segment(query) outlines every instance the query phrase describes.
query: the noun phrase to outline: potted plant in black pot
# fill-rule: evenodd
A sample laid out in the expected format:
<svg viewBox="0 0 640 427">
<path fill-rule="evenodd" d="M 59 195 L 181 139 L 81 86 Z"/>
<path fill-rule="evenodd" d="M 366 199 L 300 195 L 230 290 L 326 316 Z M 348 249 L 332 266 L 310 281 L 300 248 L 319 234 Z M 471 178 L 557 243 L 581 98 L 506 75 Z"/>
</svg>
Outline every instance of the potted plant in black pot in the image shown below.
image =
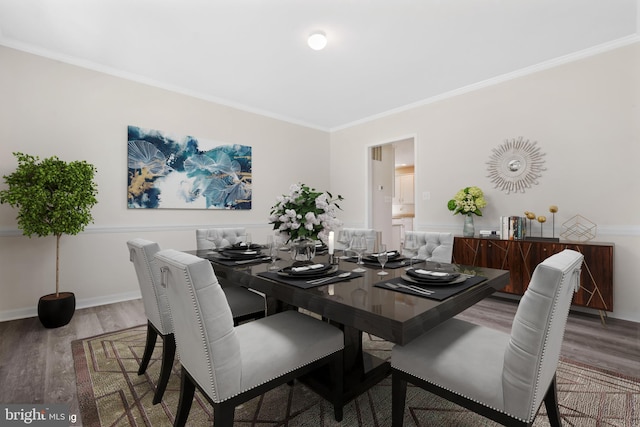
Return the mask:
<svg viewBox="0 0 640 427">
<path fill-rule="evenodd" d="M 12 173 L 3 177 L 8 188 L 0 191 L 0 203 L 6 203 L 18 209 L 18 226 L 27 237 L 34 235 L 41 237 L 52 235 L 56 236 L 56 266 L 55 293 L 40 297 L 38 308 L 38 315 L 44 327 L 55 328 L 68 324 L 75 312 L 75 295 L 71 292 L 60 292 L 59 283 L 59 247 L 62 234 L 75 235 L 84 230 L 85 226 L 94 220 L 90 210 L 96 203 L 97 186 L 93 179 L 97 169 L 92 165 L 84 161 L 65 162 L 54 156 L 40 161 L 39 157 L 15 152 L 19 167 Z"/>
</svg>

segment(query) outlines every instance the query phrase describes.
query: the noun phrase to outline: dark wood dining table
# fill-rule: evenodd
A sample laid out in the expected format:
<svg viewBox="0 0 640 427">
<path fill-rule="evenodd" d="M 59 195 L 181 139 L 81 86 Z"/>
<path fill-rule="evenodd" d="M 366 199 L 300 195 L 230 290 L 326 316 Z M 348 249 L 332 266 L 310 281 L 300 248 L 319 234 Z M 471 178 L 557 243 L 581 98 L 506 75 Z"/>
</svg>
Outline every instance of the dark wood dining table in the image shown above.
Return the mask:
<svg viewBox="0 0 640 427">
<path fill-rule="evenodd" d="M 269 263 L 250 264 L 241 262 L 236 265 L 222 264 L 210 250 L 188 252 L 212 261 L 214 272 L 224 286 L 244 286 L 264 293 L 268 299 L 268 313 L 293 307 L 307 310 L 341 328 L 345 337 L 344 364 L 344 402 L 348 402 L 374 385 L 390 373 L 390 363 L 363 350 L 362 343 L 363 332 L 400 345 L 406 344 L 426 331 L 454 316 L 505 286 L 509 283 L 509 272 L 505 270 L 448 264 L 421 262 L 416 268 L 445 270 L 483 278 L 480 282 L 441 301 L 375 286 L 392 279 L 400 279 L 406 272 L 404 268 L 384 269 L 390 274 L 382 276 L 377 274 L 381 266 L 365 265 L 365 272 L 356 277 L 351 276 L 340 282 L 303 289 L 265 276 L 268 271 Z M 329 388 L 324 382 L 328 375 L 321 373 L 303 380 L 321 395 L 327 396 Z M 357 267 L 355 263 L 345 260 L 339 260 L 338 271 L 351 271 Z M 276 265 L 280 267 L 291 266 L 292 262 L 288 254 L 284 251 Z M 315 263 L 327 263 L 329 257 L 321 255 L 314 258 Z"/>
</svg>

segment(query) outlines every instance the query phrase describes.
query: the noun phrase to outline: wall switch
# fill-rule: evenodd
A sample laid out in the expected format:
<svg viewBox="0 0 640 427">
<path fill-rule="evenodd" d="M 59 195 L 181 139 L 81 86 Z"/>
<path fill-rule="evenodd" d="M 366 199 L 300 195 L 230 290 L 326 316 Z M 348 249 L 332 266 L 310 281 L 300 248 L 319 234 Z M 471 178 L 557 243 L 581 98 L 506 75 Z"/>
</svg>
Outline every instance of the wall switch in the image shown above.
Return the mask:
<svg viewBox="0 0 640 427">
<path fill-rule="evenodd" d="M 425 200 L 430 200 L 430 192 L 423 192 L 422 195 L 422 199 Z"/>
</svg>

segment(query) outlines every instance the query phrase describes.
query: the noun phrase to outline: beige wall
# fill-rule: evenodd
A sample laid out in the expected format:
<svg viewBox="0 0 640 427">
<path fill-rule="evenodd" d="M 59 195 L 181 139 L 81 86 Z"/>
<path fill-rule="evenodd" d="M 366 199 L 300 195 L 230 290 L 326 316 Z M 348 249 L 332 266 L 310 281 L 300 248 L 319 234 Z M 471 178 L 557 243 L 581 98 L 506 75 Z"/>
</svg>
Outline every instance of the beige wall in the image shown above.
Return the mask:
<svg viewBox="0 0 640 427">
<path fill-rule="evenodd" d="M 83 159 L 93 163 L 98 169 L 99 202 L 93 210 L 95 222 L 78 236 L 63 237 L 61 252 L 61 289 L 75 292 L 80 306 L 139 296 L 133 267 L 129 264 L 125 240 L 139 236 L 158 241 L 165 248 L 190 249 L 195 247 L 195 227 L 200 226 L 227 224 L 248 226 L 258 240 L 270 232 L 267 218 L 277 196 L 287 192 L 292 182 L 301 181 L 321 189 L 328 189 L 328 133 L 249 113 L 6 48 L 0 46 L 0 175 L 11 173 L 17 165 L 11 152 L 20 151 L 43 157 L 55 155 L 65 160 Z M 164 210 L 131 210 L 126 208 L 127 166 L 127 125 L 133 125 L 222 142 L 253 146 L 253 209 L 248 211 Z M 55 290 L 55 238 L 25 238 L 16 227 L 16 210 L 7 205 L 0 205 L 0 320 L 34 314 L 38 298 Z"/>
<path fill-rule="evenodd" d="M 451 216 L 445 204 L 459 188 L 476 184 L 485 190 L 490 205 L 476 222 L 477 229 L 497 226 L 499 215 L 519 215 L 527 209 L 543 215 L 551 203 L 560 206 L 556 219 L 557 236 L 564 221 L 579 213 L 598 224 L 598 241 L 615 242 L 615 317 L 640 321 L 640 287 L 634 268 L 640 258 L 640 228 L 636 190 L 635 162 L 640 156 L 640 45 L 636 44 L 341 130 L 328 133 L 291 124 L 5 48 L 0 49 L 0 175 L 8 174 L 16 167 L 11 152 L 20 151 L 45 157 L 55 154 L 66 160 L 85 159 L 98 166 L 99 203 L 94 210 L 95 222 L 79 235 L 62 239 L 62 288 L 76 292 L 80 307 L 135 297 L 140 293 L 123 242 L 138 236 L 158 241 L 164 247 L 187 249 L 194 247 L 194 227 L 213 224 L 247 225 L 259 239 L 271 231 L 266 219 L 276 196 L 286 192 L 291 182 L 300 181 L 344 195 L 342 219 L 348 226 L 365 226 L 370 219 L 363 215 L 369 201 L 367 149 L 371 146 L 415 136 L 416 144 L 416 229 L 461 232 L 462 218 Z M 126 128 L 129 124 L 219 141 L 253 146 L 254 195 L 252 211 L 127 210 L 126 205 Z M 16 227 L 14 208 L 0 204 L 0 320 L 34 315 L 37 298 L 53 290 L 54 240 L 22 237 Z M 506 194 L 494 189 L 487 176 L 486 163 L 493 149 L 506 139 L 520 136 L 537 142 L 545 155 L 546 168 L 538 184 L 523 194 Z M 430 200 L 422 201 L 422 192 L 430 192 Z"/>
<path fill-rule="evenodd" d="M 408 135 L 416 134 L 416 215 L 414 227 L 419 230 L 447 230 L 461 235 L 463 218 L 451 215 L 445 204 L 461 188 L 475 184 L 484 190 L 489 203 L 482 218 L 476 218 L 476 229 L 495 228 L 501 215 L 521 215 L 527 210 L 550 217 L 548 207 L 554 204 L 560 206 L 556 218 L 556 237 L 561 231 L 561 225 L 577 213 L 598 224 L 596 241 L 615 242 L 614 316 L 640 321 L 640 281 L 635 268 L 640 258 L 640 200 L 637 195 L 637 160 L 640 156 L 640 43 L 622 48 L 385 117 L 333 132 L 331 136 L 331 188 L 345 196 L 344 222 L 361 221 L 360 211 L 367 207 L 367 146 L 401 139 Z M 544 154 L 546 170 L 536 185 L 522 193 L 508 195 L 494 188 L 487 175 L 487 163 L 494 149 L 508 139 L 520 137 L 537 142 Z M 430 192 L 430 200 L 422 200 L 422 192 Z M 546 223 L 546 234 L 551 234 L 551 223 Z"/>
</svg>

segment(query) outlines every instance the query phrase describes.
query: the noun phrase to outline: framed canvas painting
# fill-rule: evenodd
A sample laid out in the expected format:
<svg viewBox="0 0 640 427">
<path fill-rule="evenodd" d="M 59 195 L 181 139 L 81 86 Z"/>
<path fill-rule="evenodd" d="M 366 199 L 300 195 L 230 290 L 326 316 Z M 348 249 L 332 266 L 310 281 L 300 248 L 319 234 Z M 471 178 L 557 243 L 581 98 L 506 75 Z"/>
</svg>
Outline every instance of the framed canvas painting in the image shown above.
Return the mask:
<svg viewBox="0 0 640 427">
<path fill-rule="evenodd" d="M 189 136 L 176 136 L 159 130 L 147 129 L 128 125 L 128 207 L 134 209 L 251 209 L 252 191 L 252 150 L 250 146 L 221 144 Z"/>
</svg>

